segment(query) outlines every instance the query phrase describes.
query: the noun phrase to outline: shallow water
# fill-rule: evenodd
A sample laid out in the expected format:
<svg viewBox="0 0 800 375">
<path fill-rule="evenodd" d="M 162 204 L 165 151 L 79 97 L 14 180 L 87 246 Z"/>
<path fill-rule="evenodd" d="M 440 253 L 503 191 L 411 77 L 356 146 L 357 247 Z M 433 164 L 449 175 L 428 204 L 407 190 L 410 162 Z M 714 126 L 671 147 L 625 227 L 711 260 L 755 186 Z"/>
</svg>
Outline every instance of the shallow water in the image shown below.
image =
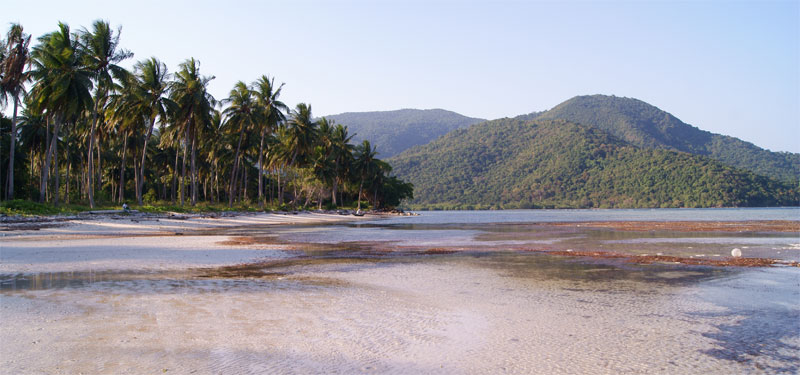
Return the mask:
<svg viewBox="0 0 800 375">
<path fill-rule="evenodd" d="M 270 253 L 283 242 L 300 248 L 257 264 L 155 271 L 123 270 L 2 274 L 0 283 L 0 373 L 503 373 L 660 373 L 665 374 L 800 373 L 800 269 L 793 267 L 755 268 L 712 267 L 671 264 L 637 265 L 618 259 L 567 258 L 524 250 L 603 250 L 633 254 L 656 253 L 711 257 L 728 256 L 732 247 L 740 248 L 746 255 L 799 259 L 798 233 L 635 232 L 573 226 L 550 226 L 539 212 L 499 212 L 491 222 L 489 212 L 469 220 L 469 213 L 397 218 L 360 224 L 229 229 L 226 233 L 270 242 Z M 666 210 L 666 217 L 702 216 L 709 220 L 752 220 L 753 215 L 773 220 L 794 216 L 798 210 Z M 648 210 L 597 211 L 604 215 L 644 221 L 655 214 Z M 460 253 L 423 255 L 424 249 L 461 247 Z M 256 251 L 248 245 L 230 245 L 233 251 Z M 544 215 L 565 222 L 561 211 Z"/>
</svg>

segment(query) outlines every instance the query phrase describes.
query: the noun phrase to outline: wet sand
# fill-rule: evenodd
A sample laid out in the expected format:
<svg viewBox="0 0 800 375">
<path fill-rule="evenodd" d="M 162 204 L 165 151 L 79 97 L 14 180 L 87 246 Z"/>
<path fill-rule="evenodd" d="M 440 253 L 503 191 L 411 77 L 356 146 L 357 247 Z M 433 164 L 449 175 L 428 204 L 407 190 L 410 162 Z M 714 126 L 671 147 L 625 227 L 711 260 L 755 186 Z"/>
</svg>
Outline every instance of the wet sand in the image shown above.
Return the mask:
<svg viewBox="0 0 800 375">
<path fill-rule="evenodd" d="M 670 374 L 797 373 L 800 367 L 800 271 L 791 267 L 763 268 L 714 267 L 666 264 L 638 265 L 604 259 L 579 259 L 544 253 L 503 251 L 504 244 L 485 252 L 437 246 L 408 247 L 397 243 L 320 244 L 305 253 L 297 240 L 287 251 L 286 237 L 314 233 L 315 227 L 261 229 L 270 236 L 242 237 L 250 229 L 212 230 L 206 236 L 195 233 L 143 236 L 152 229 L 125 231 L 116 226 L 109 238 L 85 238 L 89 229 L 80 225 L 72 228 L 49 228 L 44 232 L 2 238 L 0 256 L 3 287 L 0 296 L 0 373 L 103 373 L 126 374 L 153 373 L 568 373 L 653 373 Z M 594 239 L 568 237 L 567 243 L 550 242 L 552 247 L 601 244 Z M 174 224 L 169 230 L 201 230 L 203 225 Z M 500 243 L 524 236 L 512 231 L 493 239 Z"/>
</svg>

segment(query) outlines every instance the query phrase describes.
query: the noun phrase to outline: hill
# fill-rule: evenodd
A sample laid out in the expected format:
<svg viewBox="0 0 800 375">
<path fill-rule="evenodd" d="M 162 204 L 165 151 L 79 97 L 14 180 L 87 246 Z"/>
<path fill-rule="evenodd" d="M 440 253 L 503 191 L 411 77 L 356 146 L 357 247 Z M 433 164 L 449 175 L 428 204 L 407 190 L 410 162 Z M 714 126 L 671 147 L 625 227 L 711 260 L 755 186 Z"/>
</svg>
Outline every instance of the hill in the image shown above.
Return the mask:
<svg viewBox="0 0 800 375">
<path fill-rule="evenodd" d="M 595 126 L 631 144 L 645 148 L 680 151 L 709 157 L 731 166 L 749 170 L 765 176 L 796 183 L 800 180 L 800 154 L 784 152 L 772 152 L 737 138 L 708 132 L 687 124 L 670 114 L 640 100 L 629 98 L 600 95 L 574 97 L 543 113 L 529 115 L 519 118 L 560 119 L 582 124 Z"/>
<path fill-rule="evenodd" d="M 538 120 L 499 119 L 456 130 L 426 145 L 415 147 L 388 160 L 399 177 L 414 184 L 414 199 L 411 204 L 437 208 L 450 208 L 631 207 L 701 207 L 797 205 L 800 197 L 795 186 L 725 165 L 710 158 L 662 149 L 649 149 L 633 146 L 597 128 L 561 120 Z"/>
<path fill-rule="evenodd" d="M 369 140 L 377 149 L 381 158 L 386 158 L 397 154 L 411 147 L 427 143 L 455 129 L 467 127 L 486 120 L 467 117 L 454 112 L 438 109 L 421 110 L 413 109 L 402 109 L 393 111 L 365 112 L 355 112 L 338 114 L 325 117 L 347 126 L 351 134 L 356 134 L 353 139 L 353 143 L 359 143 L 363 140 Z"/>
</svg>

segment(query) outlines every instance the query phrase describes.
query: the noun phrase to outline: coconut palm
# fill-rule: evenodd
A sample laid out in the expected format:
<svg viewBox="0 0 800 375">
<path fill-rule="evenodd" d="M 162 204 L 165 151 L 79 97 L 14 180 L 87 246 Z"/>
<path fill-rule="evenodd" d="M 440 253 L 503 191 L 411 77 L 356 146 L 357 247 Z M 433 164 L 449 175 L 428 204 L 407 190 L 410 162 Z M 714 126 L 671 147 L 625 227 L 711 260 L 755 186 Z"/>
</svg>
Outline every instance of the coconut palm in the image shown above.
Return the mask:
<svg viewBox="0 0 800 375">
<path fill-rule="evenodd" d="M 192 205 L 196 205 L 197 193 L 197 176 L 196 163 L 197 135 L 198 127 L 205 126 L 210 122 L 210 114 L 216 100 L 207 91 L 208 83 L 216 77 L 201 76 L 199 69 L 199 61 L 191 58 L 180 64 L 179 70 L 175 75 L 175 79 L 170 85 L 170 99 L 176 103 L 176 124 L 183 135 L 184 143 L 182 180 L 185 179 L 186 172 L 185 163 L 188 151 L 191 147 L 191 163 Z M 185 193 L 181 188 L 181 205 L 183 205 Z"/>
<path fill-rule="evenodd" d="M 358 198 L 358 211 L 361 207 L 361 198 L 363 191 L 363 187 L 365 179 L 372 177 L 378 172 L 379 168 L 376 157 L 378 152 L 370 145 L 369 141 L 365 140 L 355 148 L 355 153 L 356 151 L 354 166 L 354 171 L 360 180 Z"/>
<path fill-rule="evenodd" d="M 144 141 L 140 166 L 141 170 L 139 174 L 141 177 L 136 186 L 136 192 L 138 203 L 141 206 L 144 202 L 142 200 L 147 150 L 147 146 L 153 131 L 154 126 L 157 118 L 163 123 L 166 118 L 167 107 L 176 104 L 167 98 L 169 74 L 166 65 L 154 57 L 151 58 L 137 63 L 134 67 L 138 85 L 135 91 L 137 97 L 136 101 L 139 107 L 146 113 L 149 123 Z"/>
<path fill-rule="evenodd" d="M 15 144 L 17 137 L 17 112 L 21 96 L 24 92 L 24 85 L 30 75 L 26 67 L 30 69 L 29 46 L 31 37 L 23 33 L 23 28 L 18 24 L 12 24 L 7 36 L 5 51 L 0 67 L 0 102 L 5 105 L 10 95 L 13 104 L 12 124 L 10 138 L 8 178 L 8 186 L 6 192 L 6 198 L 10 200 L 14 198 L 14 170 Z"/>
<path fill-rule="evenodd" d="M 259 119 L 259 126 L 261 127 L 258 160 L 259 173 L 258 180 L 258 195 L 260 207 L 263 207 L 263 200 L 264 150 L 265 142 L 267 134 L 273 133 L 281 123 L 285 121 L 285 117 L 284 112 L 289 110 L 284 103 L 279 100 L 283 84 L 276 88 L 274 85 L 274 78 L 271 79 L 264 75 L 255 82 L 252 88 L 260 114 Z"/>
<path fill-rule="evenodd" d="M 89 145 L 87 154 L 89 183 L 87 185 L 90 207 L 94 207 L 93 168 L 93 151 L 95 143 L 95 133 L 97 125 L 98 106 L 103 97 L 107 95 L 109 91 L 113 89 L 113 79 L 124 80 L 128 74 L 126 70 L 117 64 L 133 56 L 132 52 L 119 48 L 119 43 L 121 28 L 117 29 L 116 36 L 107 21 L 98 20 L 93 23 L 93 30 L 82 29 L 79 35 L 84 59 L 83 63 L 92 73 L 95 84 L 94 103 L 92 114 L 92 123 L 89 135 Z"/>
<path fill-rule="evenodd" d="M 259 112 L 257 108 L 255 99 L 252 92 L 244 82 L 238 81 L 230 92 L 229 97 L 223 101 L 231 104 L 222 112 L 227 118 L 226 124 L 231 130 L 238 129 L 238 141 L 234 158 L 234 163 L 229 184 L 229 207 L 232 206 L 234 198 L 234 189 L 236 185 L 236 178 L 240 163 L 241 147 L 246 130 L 251 129 L 259 120 Z"/>
<path fill-rule="evenodd" d="M 349 172 L 348 167 L 353 163 L 353 153 L 354 147 L 350 142 L 353 136 L 348 134 L 348 128 L 338 123 L 333 130 L 331 138 L 331 149 L 334 162 L 334 172 L 335 176 L 333 180 L 332 193 L 333 204 L 337 206 L 337 196 L 338 186 L 346 180 Z"/>
<path fill-rule="evenodd" d="M 91 107 L 93 101 L 90 91 L 93 87 L 92 78 L 95 74 L 82 64 L 82 56 L 77 39 L 70 31 L 69 26 L 63 23 L 59 23 L 59 29 L 39 38 L 39 44 L 33 48 L 31 55 L 33 66 L 31 73 L 36 82 L 31 90 L 34 97 L 33 106 L 40 110 L 46 111 L 48 116 L 53 122 L 53 137 L 50 142 L 46 155 L 40 194 L 40 201 L 44 201 L 49 176 L 48 172 L 56 146 L 60 128 L 65 121 L 73 121 L 85 110 Z"/>
</svg>

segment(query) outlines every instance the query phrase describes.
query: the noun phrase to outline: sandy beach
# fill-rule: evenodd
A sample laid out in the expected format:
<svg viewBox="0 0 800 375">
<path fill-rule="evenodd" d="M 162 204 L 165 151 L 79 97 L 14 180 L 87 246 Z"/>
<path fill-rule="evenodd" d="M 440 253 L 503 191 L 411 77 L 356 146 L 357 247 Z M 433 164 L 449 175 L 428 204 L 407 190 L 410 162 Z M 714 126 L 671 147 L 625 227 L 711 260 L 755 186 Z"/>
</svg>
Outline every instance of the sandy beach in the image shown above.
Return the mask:
<svg viewBox="0 0 800 375">
<path fill-rule="evenodd" d="M 79 220 L 37 230 L 5 232 L 0 244 L 0 273 L 19 287 L 2 289 L 0 299 L 0 373 L 11 374 L 269 373 L 512 374 L 545 373 L 673 374 L 796 373 L 800 357 L 800 308 L 797 297 L 800 274 L 794 267 L 763 268 L 697 267 L 662 264 L 646 265 L 583 261 L 548 254 L 524 252 L 454 253 L 408 256 L 380 254 L 346 256 L 347 250 L 312 257 L 277 241 L 233 241 L 245 227 L 288 238 L 334 237 L 343 227 L 329 225 L 356 218 L 322 214 L 260 214 L 235 217 Z M 221 272 L 225 266 L 257 262 L 263 264 L 246 273 Z M 297 259 L 277 267 L 268 265 L 283 259 Z M 358 229 L 371 236 L 372 227 Z"/>
</svg>

